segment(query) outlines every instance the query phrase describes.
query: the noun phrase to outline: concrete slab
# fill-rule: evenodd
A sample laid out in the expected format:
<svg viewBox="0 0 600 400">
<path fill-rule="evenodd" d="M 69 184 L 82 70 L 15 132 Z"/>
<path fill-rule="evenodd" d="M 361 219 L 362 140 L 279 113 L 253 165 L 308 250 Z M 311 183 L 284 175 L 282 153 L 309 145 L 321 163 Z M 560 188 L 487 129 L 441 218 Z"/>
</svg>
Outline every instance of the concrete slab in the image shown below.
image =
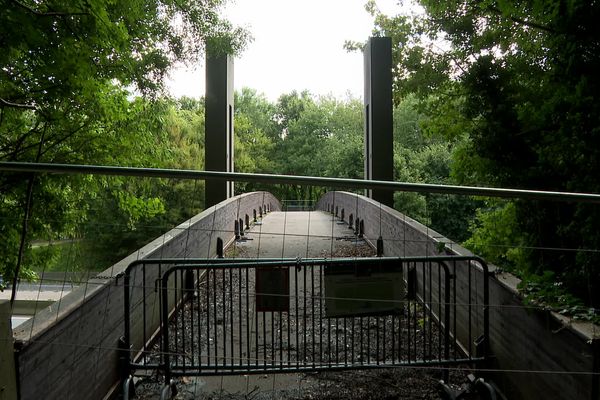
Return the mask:
<svg viewBox="0 0 600 400">
<path fill-rule="evenodd" d="M 320 257 L 329 258 L 334 256 L 341 246 L 347 246 L 352 244 L 353 232 L 347 225 L 329 213 L 318 211 L 295 211 L 291 212 L 271 212 L 264 217 L 261 224 L 254 225 L 245 234 L 248 240 L 236 241 L 230 246 L 229 255 L 238 258 L 271 258 Z"/>
</svg>

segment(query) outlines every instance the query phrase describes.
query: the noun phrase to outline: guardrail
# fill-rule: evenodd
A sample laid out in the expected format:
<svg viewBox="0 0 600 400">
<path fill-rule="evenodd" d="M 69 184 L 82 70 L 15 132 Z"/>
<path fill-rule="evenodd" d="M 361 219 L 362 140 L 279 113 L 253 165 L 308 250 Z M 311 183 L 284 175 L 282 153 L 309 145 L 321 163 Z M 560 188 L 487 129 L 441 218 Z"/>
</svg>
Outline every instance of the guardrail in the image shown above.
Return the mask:
<svg viewBox="0 0 600 400">
<path fill-rule="evenodd" d="M 256 182 L 270 184 L 290 184 L 311 185 L 335 188 L 360 189 L 385 189 L 393 191 L 450 194 L 510 198 L 522 198 L 542 200 L 567 201 L 574 201 L 600 204 L 600 194 L 513 189 L 415 183 L 339 178 L 265 174 L 171 169 L 141 168 L 109 166 L 14 162 L 0 162 L 0 171 L 11 172 L 108 175 L 187 179 L 213 179 L 238 182 Z"/>
</svg>

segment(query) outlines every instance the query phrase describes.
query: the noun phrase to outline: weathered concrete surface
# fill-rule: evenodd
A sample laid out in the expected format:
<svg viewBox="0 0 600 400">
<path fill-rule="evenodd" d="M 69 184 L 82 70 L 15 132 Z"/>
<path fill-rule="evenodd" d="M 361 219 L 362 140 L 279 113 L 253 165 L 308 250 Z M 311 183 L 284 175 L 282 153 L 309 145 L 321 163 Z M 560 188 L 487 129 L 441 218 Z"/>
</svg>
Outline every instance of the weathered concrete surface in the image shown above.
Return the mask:
<svg viewBox="0 0 600 400">
<path fill-rule="evenodd" d="M 99 399 L 117 388 L 119 380 L 119 363 L 118 342 L 124 331 L 123 322 L 123 300 L 124 294 L 122 274 L 130 263 L 138 259 L 177 257 L 215 257 L 217 236 L 226 241 L 233 239 L 233 220 L 240 219 L 268 203 L 273 210 L 280 209 L 279 203 L 271 194 L 264 192 L 253 192 L 231 198 L 208 209 L 163 235 L 101 273 L 99 278 L 92 279 L 52 305 L 36 314 L 32 319 L 13 330 L 13 335 L 19 344 L 17 372 L 21 399 Z M 154 287 L 159 271 L 155 274 L 136 274 L 131 284 L 135 287 Z M 132 332 L 134 344 L 139 346 L 141 326 Z M 141 319 L 141 312 L 148 311 L 139 306 L 132 319 Z M 148 323 L 157 327 L 157 321 L 150 318 Z M 155 302 L 148 301 L 148 307 L 155 307 Z M 150 296 L 156 296 L 152 290 Z"/>
<path fill-rule="evenodd" d="M 490 348 L 492 356 L 491 363 L 485 367 L 506 372 L 491 375 L 508 399 L 587 399 L 598 400 L 598 370 L 600 353 L 598 343 L 600 330 L 592 324 L 577 322 L 550 312 L 525 305 L 516 289 L 517 279 L 505 273 L 490 277 Z M 418 256 L 443 254 L 472 255 L 469 251 L 454 243 L 436 232 L 396 211 L 363 196 L 345 192 L 328 192 L 317 204 L 318 209 L 344 209 L 347 221 L 350 214 L 365 220 L 365 237 L 374 242 L 380 235 L 384 242 L 384 252 L 386 256 Z M 474 347 L 467 339 L 469 323 L 473 329 L 483 316 L 478 312 L 471 321 L 465 320 L 464 316 L 469 303 L 479 307 L 483 301 L 481 291 L 470 296 L 468 289 L 469 281 L 476 286 L 482 282 L 483 271 L 480 266 L 471 270 L 472 276 L 464 265 L 458 265 L 455 271 L 457 300 L 459 307 L 457 322 L 454 333 L 467 349 Z"/>
<path fill-rule="evenodd" d="M 331 257 L 340 246 L 340 239 L 349 237 L 352 233 L 346 224 L 341 224 L 339 219 L 328 213 L 321 211 L 296 211 L 292 212 L 271 212 L 263 218 L 262 224 L 253 226 L 245 235 L 249 240 L 236 242 L 231 245 L 235 250 L 234 254 L 239 251 L 238 257 L 251 258 L 262 258 Z"/>
<path fill-rule="evenodd" d="M 0 300 L 0 377 L 0 400 L 17 400 L 16 380 L 16 376 L 12 346 L 12 338 L 10 325 L 11 317 L 11 309 L 9 301 Z"/>
</svg>

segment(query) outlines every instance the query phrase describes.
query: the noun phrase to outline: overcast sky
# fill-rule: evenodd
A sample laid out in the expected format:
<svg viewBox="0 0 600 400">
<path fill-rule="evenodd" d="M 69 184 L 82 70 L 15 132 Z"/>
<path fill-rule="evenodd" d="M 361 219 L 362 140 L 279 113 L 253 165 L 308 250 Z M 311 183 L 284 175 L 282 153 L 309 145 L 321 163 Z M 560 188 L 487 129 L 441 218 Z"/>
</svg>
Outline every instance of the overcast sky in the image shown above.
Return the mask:
<svg viewBox="0 0 600 400">
<path fill-rule="evenodd" d="M 255 39 L 234 62 L 234 83 L 236 90 L 246 87 L 251 87 L 263 93 L 271 100 L 275 100 L 283 93 L 308 89 L 311 93 L 319 95 L 332 94 L 339 98 L 345 98 L 348 94 L 360 99 L 363 94 L 363 59 L 361 53 L 348 53 L 343 48 L 344 40 L 365 41 L 370 35 L 373 28 L 373 20 L 364 8 L 365 0 L 232 0 L 223 13 L 234 25 L 245 26 Z M 184 96 L 199 97 L 204 95 L 204 60 L 200 60 L 196 69 L 179 69 L 173 72 L 169 87 L 172 95 L 177 97 Z M 388 13 L 396 13 L 400 10 L 396 0 L 376 0 L 380 9 Z"/>
</svg>

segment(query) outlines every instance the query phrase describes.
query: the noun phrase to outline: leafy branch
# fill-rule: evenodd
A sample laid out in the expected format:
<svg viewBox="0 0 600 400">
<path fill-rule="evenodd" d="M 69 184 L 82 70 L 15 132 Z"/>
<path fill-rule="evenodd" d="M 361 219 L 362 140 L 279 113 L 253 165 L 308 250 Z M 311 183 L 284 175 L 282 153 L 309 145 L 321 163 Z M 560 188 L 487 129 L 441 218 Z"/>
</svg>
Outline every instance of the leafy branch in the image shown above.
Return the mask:
<svg viewBox="0 0 600 400">
<path fill-rule="evenodd" d="M 0 106 L 13 108 L 24 109 L 36 110 L 37 109 L 35 106 L 27 104 L 16 103 L 0 98 Z"/>
<path fill-rule="evenodd" d="M 35 9 L 31 7 L 16 0 L 12 0 L 13 3 L 21 8 L 26 10 L 31 13 L 37 16 L 44 17 L 60 17 L 71 16 L 86 15 L 90 14 L 87 12 L 62 12 L 56 11 L 42 12 Z"/>
<path fill-rule="evenodd" d="M 503 16 L 507 18 L 511 21 L 517 24 L 528 27 L 544 31 L 553 34 L 557 33 L 555 30 L 549 27 L 542 24 L 538 23 L 514 16 L 508 15 L 498 8 L 492 6 L 487 9 L 496 14 Z"/>
</svg>

